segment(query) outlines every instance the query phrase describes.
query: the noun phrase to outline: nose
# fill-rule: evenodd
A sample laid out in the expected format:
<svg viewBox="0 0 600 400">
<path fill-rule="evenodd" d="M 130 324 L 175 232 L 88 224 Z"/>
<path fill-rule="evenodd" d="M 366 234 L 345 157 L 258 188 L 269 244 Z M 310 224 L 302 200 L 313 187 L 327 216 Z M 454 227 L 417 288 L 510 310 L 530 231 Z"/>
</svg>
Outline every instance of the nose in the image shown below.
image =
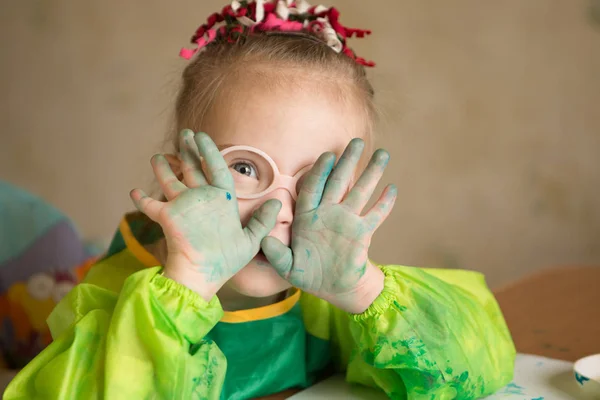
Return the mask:
<svg viewBox="0 0 600 400">
<path fill-rule="evenodd" d="M 295 208 L 295 201 L 293 198 L 291 193 L 287 189 L 283 188 L 279 188 L 264 196 L 263 200 L 276 199 L 281 202 L 282 206 L 277 218 L 277 225 L 291 225 L 293 219 Z"/>
<path fill-rule="evenodd" d="M 276 223 L 269 235 L 279 239 L 284 245 L 289 246 L 291 242 L 291 231 L 295 208 L 295 201 L 289 191 L 283 188 L 279 188 L 271 192 L 264 196 L 256 207 L 257 208 L 266 201 L 270 199 L 276 199 L 280 201 L 282 205 L 281 209 L 277 216 Z"/>
</svg>

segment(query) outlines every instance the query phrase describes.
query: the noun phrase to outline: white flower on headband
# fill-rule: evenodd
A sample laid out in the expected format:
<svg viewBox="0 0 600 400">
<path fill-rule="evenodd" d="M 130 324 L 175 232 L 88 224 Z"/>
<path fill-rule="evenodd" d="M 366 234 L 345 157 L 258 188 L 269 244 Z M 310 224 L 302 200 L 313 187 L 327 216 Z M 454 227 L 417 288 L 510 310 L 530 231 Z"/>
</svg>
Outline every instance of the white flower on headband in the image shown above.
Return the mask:
<svg viewBox="0 0 600 400">
<path fill-rule="evenodd" d="M 277 17 L 284 21 L 288 21 L 290 15 L 301 15 L 306 13 L 310 10 L 311 6 L 306 0 L 300 0 L 295 2 L 295 6 L 293 0 L 255 0 L 256 6 L 255 21 L 245 15 L 237 18 L 238 22 L 245 26 L 249 27 L 264 22 L 265 12 L 264 4 L 276 2 L 276 13 Z M 326 18 L 317 18 L 317 21 L 321 23 L 323 27 L 316 33 L 335 51 L 339 53 L 343 48 L 343 44 L 339 39 L 337 34 Z M 231 6 L 234 11 L 238 11 L 241 7 L 241 3 L 237 0 L 233 0 Z M 321 13 L 329 9 L 321 4 L 315 8 L 315 13 Z M 304 23 L 304 27 L 308 27 L 309 22 L 307 19 Z"/>
<path fill-rule="evenodd" d="M 276 15 L 283 20 L 288 20 L 290 14 L 289 5 L 286 4 L 286 1 L 282 0 L 279 0 L 277 4 L 276 11 Z"/>
<path fill-rule="evenodd" d="M 312 6 L 305 0 L 298 0 L 294 6 L 294 0 L 255 0 L 256 7 L 255 16 L 255 21 L 245 16 L 241 17 L 238 17 L 238 21 L 242 23 L 246 26 L 250 26 L 264 21 L 265 13 L 265 3 L 276 3 L 276 15 L 283 20 L 288 20 L 289 15 L 297 15 L 307 13 Z M 234 11 L 238 11 L 242 6 L 241 2 L 237 0 L 233 0 L 231 6 Z M 317 6 L 317 12 L 326 11 L 328 8 L 321 5 Z"/>
<path fill-rule="evenodd" d="M 342 51 L 343 47 L 342 43 L 339 39 L 337 34 L 328 21 L 324 18 L 319 18 L 316 20 L 323 24 L 323 28 L 321 34 L 324 40 L 327 44 L 331 48 L 338 53 Z"/>
</svg>

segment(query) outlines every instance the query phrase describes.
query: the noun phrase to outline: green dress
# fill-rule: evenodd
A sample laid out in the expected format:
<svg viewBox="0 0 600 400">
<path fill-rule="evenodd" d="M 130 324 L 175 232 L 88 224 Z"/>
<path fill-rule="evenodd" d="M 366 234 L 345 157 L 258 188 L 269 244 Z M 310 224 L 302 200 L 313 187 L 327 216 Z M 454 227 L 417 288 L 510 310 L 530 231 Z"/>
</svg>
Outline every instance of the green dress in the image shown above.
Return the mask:
<svg viewBox="0 0 600 400">
<path fill-rule="evenodd" d="M 234 312 L 223 312 L 217 297 L 208 302 L 187 288 L 162 276 L 158 263 L 139 241 L 140 222 L 131 214 L 123 219 L 107 255 L 92 268 L 84 280 L 59 303 L 47 320 L 54 341 L 17 375 L 5 392 L 3 399 L 244 399 L 276 393 L 289 388 L 310 386 L 325 371 L 343 371 L 348 382 L 380 388 L 392 399 L 472 399 L 489 395 L 512 380 L 515 349 L 501 312 L 482 275 L 473 271 L 424 269 L 392 265 L 379 266 L 385 275 L 384 290 L 364 314 L 350 315 L 313 296 L 294 290 L 284 301 L 265 307 Z"/>
</svg>

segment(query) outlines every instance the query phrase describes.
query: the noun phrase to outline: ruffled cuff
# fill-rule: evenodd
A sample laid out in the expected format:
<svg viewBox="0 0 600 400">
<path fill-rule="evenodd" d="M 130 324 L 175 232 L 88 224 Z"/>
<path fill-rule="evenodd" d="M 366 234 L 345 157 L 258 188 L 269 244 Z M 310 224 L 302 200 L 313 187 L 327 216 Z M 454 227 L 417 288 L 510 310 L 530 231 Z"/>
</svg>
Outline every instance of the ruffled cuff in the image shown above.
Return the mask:
<svg viewBox="0 0 600 400">
<path fill-rule="evenodd" d="M 173 280 L 169 279 L 158 273 L 151 278 L 150 287 L 156 299 L 161 305 L 163 311 L 174 325 L 178 332 L 183 336 L 191 343 L 197 343 L 211 330 L 223 316 L 223 310 L 217 296 L 213 297 L 210 302 L 206 302 L 199 294 Z"/>
<path fill-rule="evenodd" d="M 382 291 L 367 310 L 360 314 L 351 314 L 352 319 L 357 322 L 362 322 L 370 319 L 377 318 L 387 311 L 391 305 L 395 302 L 399 291 L 399 286 L 393 276 L 391 271 L 386 266 L 377 266 L 384 273 L 384 287 Z"/>
</svg>

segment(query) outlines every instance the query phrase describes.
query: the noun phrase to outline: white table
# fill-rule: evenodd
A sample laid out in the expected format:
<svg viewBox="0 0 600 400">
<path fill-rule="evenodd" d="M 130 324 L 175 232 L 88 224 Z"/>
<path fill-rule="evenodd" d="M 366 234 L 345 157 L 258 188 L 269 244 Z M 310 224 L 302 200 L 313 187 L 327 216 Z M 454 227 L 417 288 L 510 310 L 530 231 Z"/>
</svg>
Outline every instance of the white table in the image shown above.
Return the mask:
<svg viewBox="0 0 600 400">
<path fill-rule="evenodd" d="M 584 395 L 574 378 L 573 369 L 573 364 L 570 362 L 531 355 L 519 354 L 516 360 L 514 381 L 493 395 L 486 398 L 488 400 L 510 399 L 515 400 L 584 400 L 600 399 L 600 393 L 595 396 Z M 335 376 L 289 398 L 293 400 L 310 400 L 315 399 L 342 400 L 386 400 L 387 396 L 374 390 L 362 387 L 348 385 L 342 376 Z"/>
</svg>

